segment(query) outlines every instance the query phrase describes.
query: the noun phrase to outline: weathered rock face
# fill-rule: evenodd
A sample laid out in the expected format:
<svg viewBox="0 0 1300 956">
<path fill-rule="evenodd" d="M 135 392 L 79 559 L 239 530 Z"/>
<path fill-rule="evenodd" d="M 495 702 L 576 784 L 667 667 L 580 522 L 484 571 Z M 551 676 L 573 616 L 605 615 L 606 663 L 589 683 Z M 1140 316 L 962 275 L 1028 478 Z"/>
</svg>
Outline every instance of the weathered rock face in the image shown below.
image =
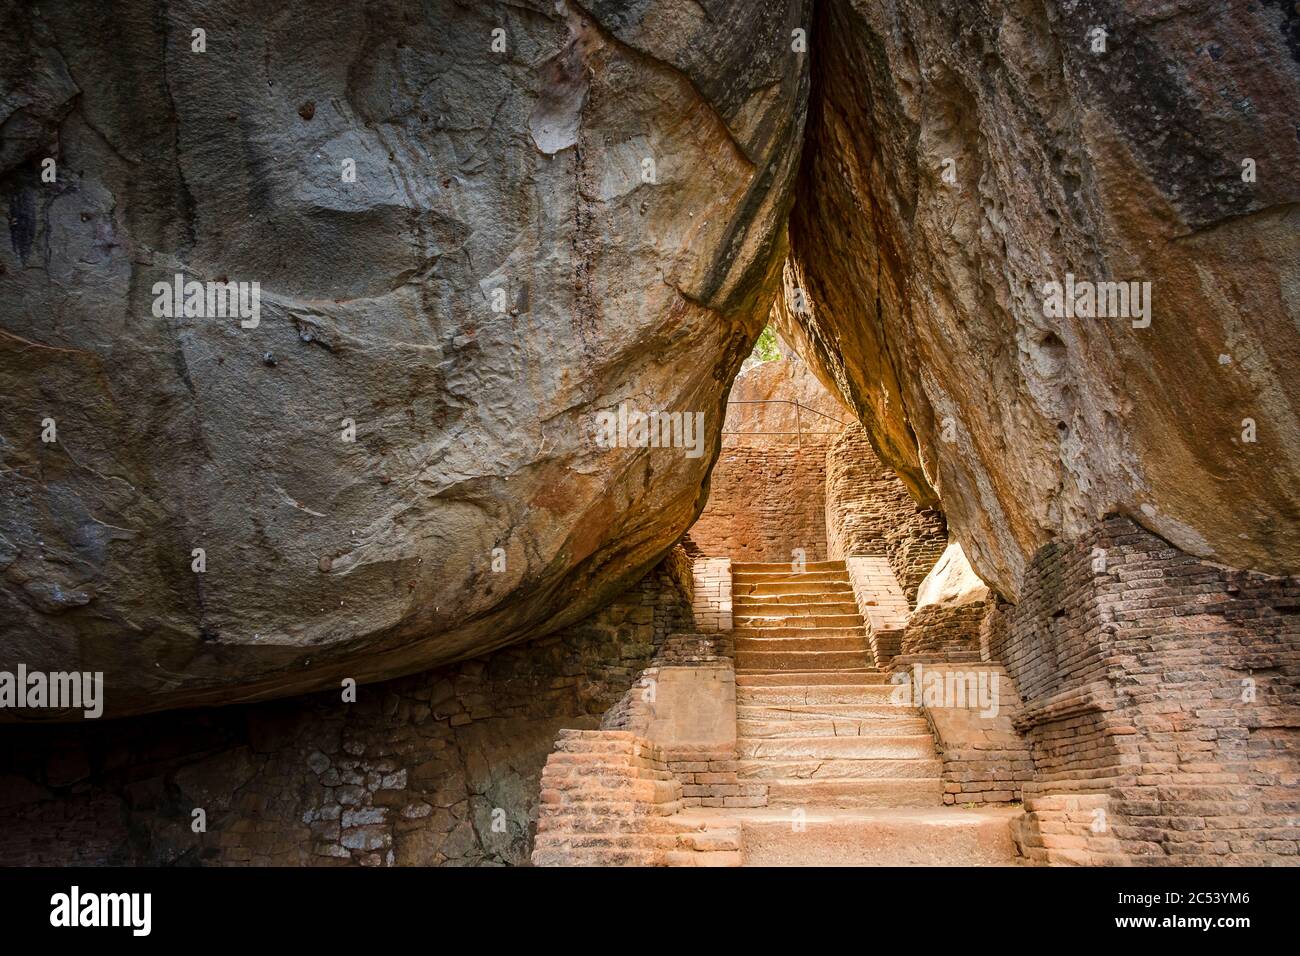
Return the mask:
<svg viewBox="0 0 1300 956">
<path fill-rule="evenodd" d="M 985 601 L 989 598 L 989 589 L 972 570 L 960 543 L 950 542 L 931 571 L 919 585 L 916 601 L 917 609 L 930 606 L 943 607 L 957 607 Z"/>
<path fill-rule="evenodd" d="M 1006 596 L 1016 598 L 1027 559 L 1050 538 L 1075 536 L 1107 512 L 1124 513 L 1188 552 L 1231 565 L 1277 572 L 1300 569 L 1300 335 L 1300 241 L 1294 104 L 1300 96 L 1295 15 L 1289 4 L 1015 0 L 988 3 L 856 0 L 821 4 L 812 37 L 813 93 L 780 325 L 805 355 L 854 405 L 878 449 L 923 502 L 937 494 L 976 571 Z M 1150 282 L 1148 324 L 1133 300 L 1126 315 L 1102 318 L 1045 304 L 1048 283 L 1067 283 L 1067 273 L 1079 282 Z M 795 288 L 806 293 L 805 314 L 795 315 Z"/>
<path fill-rule="evenodd" d="M 722 0 L 682 10 L 673 2 L 565 4 L 300 4 L 282 12 L 254 2 L 61 4 L 6 11 L 0 37 L 0 181 L 9 205 L 9 233 L 0 266 L 0 663 L 104 672 L 109 714 L 271 696 L 407 672 L 500 646 L 579 618 L 645 571 L 692 522 L 717 445 L 726 390 L 759 330 L 776 287 L 807 91 L 806 55 L 791 51 L 791 29 L 806 25 L 805 0 Z M 705 413 L 705 452 L 598 446 L 596 415 L 624 403 L 634 410 Z M 259 283 L 260 313 L 231 318 L 165 313 L 153 287 L 180 275 L 200 282 Z M 42 180 L 43 157 L 56 160 L 54 182 Z"/>
</svg>

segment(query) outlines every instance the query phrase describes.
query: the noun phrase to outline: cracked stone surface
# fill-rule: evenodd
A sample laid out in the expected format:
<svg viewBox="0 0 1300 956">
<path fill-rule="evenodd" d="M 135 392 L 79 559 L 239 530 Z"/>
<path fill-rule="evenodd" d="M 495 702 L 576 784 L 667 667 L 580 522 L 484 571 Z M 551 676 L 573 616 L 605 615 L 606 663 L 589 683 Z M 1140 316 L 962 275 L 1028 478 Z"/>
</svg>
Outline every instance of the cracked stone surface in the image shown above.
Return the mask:
<svg viewBox="0 0 1300 956">
<path fill-rule="evenodd" d="M 760 329 L 778 280 L 808 88 L 807 56 L 791 52 L 791 30 L 807 22 L 806 0 L 557 4 L 396 3 L 380 7 L 317 1 L 278 10 L 254 2 L 12 6 L 0 15 L 0 180 L 9 209 L 0 267 L 0 659 L 40 669 L 104 671 L 108 714 L 276 696 L 405 673 L 490 650 L 581 618 L 646 571 L 693 522 L 716 450 L 725 392 Z M 709 451 L 699 459 L 661 449 L 601 449 L 593 443 L 595 413 L 626 403 L 641 410 L 705 411 Z M 196 281 L 260 282 L 260 324 L 248 329 L 232 318 L 155 317 L 153 285 L 180 273 Z M 43 157 L 56 159 L 56 182 L 41 180 Z M 191 49 L 196 28 L 205 30 L 206 53 Z M 41 441 L 49 418 L 57 440 Z"/>
<path fill-rule="evenodd" d="M 1300 151 L 1293 108 L 1300 96 L 1296 13 L 1283 3 L 1008 0 L 847 0 L 819 5 L 812 35 L 813 88 L 800 186 L 790 225 L 792 251 L 778 323 L 822 377 L 855 407 L 880 454 L 927 504 L 937 497 L 977 573 L 1005 596 L 1017 598 L 1028 557 L 1052 538 L 1072 538 L 1108 512 L 1121 512 L 1190 553 L 1230 565 L 1279 573 L 1300 571 L 1300 207 Z M 1045 316 L 1043 287 L 1067 274 L 1091 281 L 1151 281 L 1151 323 L 1140 329 L 1127 319 Z M 1093 52 L 1091 30 L 1106 29 L 1105 52 Z M 1254 160 L 1255 182 L 1243 181 L 1245 159 Z M 798 315 L 794 289 L 805 292 L 807 307 Z"/>
</svg>

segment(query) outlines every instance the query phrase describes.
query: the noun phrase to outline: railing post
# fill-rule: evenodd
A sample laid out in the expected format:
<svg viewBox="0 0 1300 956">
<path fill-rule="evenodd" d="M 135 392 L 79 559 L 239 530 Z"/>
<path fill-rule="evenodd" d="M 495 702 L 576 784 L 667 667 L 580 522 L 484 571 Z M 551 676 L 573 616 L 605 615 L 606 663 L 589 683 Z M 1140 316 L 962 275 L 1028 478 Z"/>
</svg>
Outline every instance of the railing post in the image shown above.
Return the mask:
<svg viewBox="0 0 1300 956">
<path fill-rule="evenodd" d="M 797 401 L 785 400 L 732 400 L 728 399 L 727 405 L 774 404 L 788 404 L 796 407 L 796 432 L 798 447 L 802 449 L 802 410 L 809 410 L 819 417 L 824 418 L 842 426 L 849 424 L 812 408 L 807 408 Z M 789 435 L 789 432 L 760 430 L 751 432 L 731 431 L 724 428 L 721 435 L 742 435 L 746 434 L 761 435 Z M 835 434 L 831 432 L 810 432 L 815 435 Z"/>
</svg>

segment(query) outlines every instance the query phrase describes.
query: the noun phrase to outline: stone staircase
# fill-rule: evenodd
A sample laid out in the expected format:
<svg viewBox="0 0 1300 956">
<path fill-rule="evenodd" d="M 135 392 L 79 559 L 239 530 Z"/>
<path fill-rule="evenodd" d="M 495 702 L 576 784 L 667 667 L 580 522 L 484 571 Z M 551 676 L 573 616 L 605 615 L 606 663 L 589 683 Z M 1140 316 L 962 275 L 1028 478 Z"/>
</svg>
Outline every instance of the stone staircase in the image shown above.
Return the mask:
<svg viewBox="0 0 1300 956">
<path fill-rule="evenodd" d="M 876 664 L 867 633 L 896 626 L 900 591 L 891 573 L 880 572 L 879 594 L 870 575 L 855 567 L 856 596 L 844 562 L 819 562 L 797 572 L 785 564 L 733 564 L 730 582 L 734 617 L 736 757 L 670 765 L 670 752 L 640 734 L 616 729 L 561 731 L 542 773 L 538 829 L 532 858 L 535 865 L 695 866 L 1012 865 L 1018 862 L 1011 827 L 1019 808 L 944 806 L 943 764 L 922 710 L 892 702 L 896 686 Z M 712 789 L 716 803 L 688 807 L 680 774 L 689 773 L 692 785 Z M 869 629 L 857 608 L 870 614 Z"/>
<path fill-rule="evenodd" d="M 1008 821 L 1014 810 L 969 810 L 943 806 L 942 764 L 921 710 L 890 702 L 895 687 L 873 662 L 864 624 L 843 562 L 817 562 L 795 572 L 789 564 L 734 564 L 732 581 L 736 656 L 738 777 L 742 783 L 763 783 L 767 789 L 766 808 L 726 812 L 741 825 L 747 865 L 811 865 L 1011 864 L 1015 857 Z"/>
<path fill-rule="evenodd" d="M 739 778 L 768 784 L 768 805 L 837 808 L 938 806 L 942 802 L 942 765 L 920 710 L 893 706 L 889 698 L 895 686 L 872 663 L 864 629 L 843 562 L 819 562 L 797 573 L 789 565 L 733 564 L 733 604 L 735 621 Z"/>
</svg>

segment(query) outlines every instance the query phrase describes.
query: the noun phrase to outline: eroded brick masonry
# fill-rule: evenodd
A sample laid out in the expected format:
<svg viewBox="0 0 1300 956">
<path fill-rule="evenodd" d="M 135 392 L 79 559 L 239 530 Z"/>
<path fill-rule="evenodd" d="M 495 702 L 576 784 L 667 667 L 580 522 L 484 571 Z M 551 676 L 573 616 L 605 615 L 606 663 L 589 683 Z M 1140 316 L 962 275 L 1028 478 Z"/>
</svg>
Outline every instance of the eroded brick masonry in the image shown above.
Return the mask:
<svg viewBox="0 0 1300 956">
<path fill-rule="evenodd" d="M 893 471 L 881 463 L 860 426 L 850 427 L 830 443 L 826 453 L 825 523 L 830 557 L 838 560 L 853 555 L 885 555 L 908 600 L 915 603 L 918 587 L 947 546 L 946 524 L 940 512 L 918 506 Z"/>
<path fill-rule="evenodd" d="M 983 623 L 984 654 L 1005 664 L 1024 702 L 1013 721 L 1032 749 L 1036 779 L 1024 785 L 1026 816 L 1018 828 L 1025 854 L 1040 862 L 1148 864 L 1296 863 L 1300 828 L 1300 581 L 1231 570 L 1194 558 L 1122 517 L 1112 517 L 1071 545 L 1048 545 L 1033 561 L 1021 603 L 1003 607 Z"/>
<path fill-rule="evenodd" d="M 802 447 L 790 444 L 724 447 L 711 477 L 708 506 L 691 530 L 691 537 L 706 555 L 730 557 L 733 561 L 790 562 L 796 548 L 802 550 L 807 561 L 823 560 L 827 553 L 825 513 L 826 442 L 809 438 Z"/>
</svg>

